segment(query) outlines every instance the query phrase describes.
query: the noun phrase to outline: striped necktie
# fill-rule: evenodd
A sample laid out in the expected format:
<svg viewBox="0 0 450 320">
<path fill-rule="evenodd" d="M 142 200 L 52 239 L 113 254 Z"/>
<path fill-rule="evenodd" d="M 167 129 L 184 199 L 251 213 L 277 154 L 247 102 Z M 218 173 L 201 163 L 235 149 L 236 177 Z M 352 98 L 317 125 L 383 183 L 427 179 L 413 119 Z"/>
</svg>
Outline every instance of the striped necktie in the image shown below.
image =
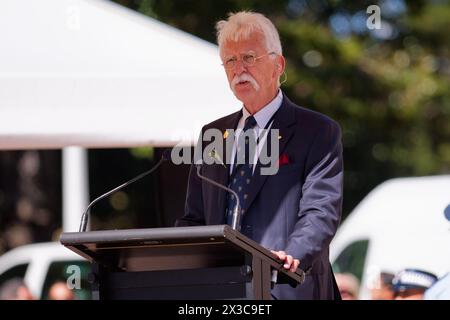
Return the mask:
<svg viewBox="0 0 450 320">
<path fill-rule="evenodd" d="M 250 116 L 245 120 L 245 125 L 238 139 L 234 164 L 234 169 L 230 178 L 230 182 L 229 187 L 236 192 L 239 198 L 241 209 L 245 207 L 246 202 L 253 175 L 253 165 L 251 161 L 254 157 L 254 150 L 250 149 L 256 146 L 256 135 L 255 130 L 252 130 L 256 123 L 254 116 Z M 226 214 L 226 218 L 227 224 L 232 225 L 232 212 L 236 205 L 236 199 L 230 192 L 228 195 L 228 202 Z M 250 139 L 253 139 L 253 143 L 250 143 Z M 244 215 L 244 209 L 240 212 Z M 243 155 L 245 159 L 242 159 Z"/>
</svg>

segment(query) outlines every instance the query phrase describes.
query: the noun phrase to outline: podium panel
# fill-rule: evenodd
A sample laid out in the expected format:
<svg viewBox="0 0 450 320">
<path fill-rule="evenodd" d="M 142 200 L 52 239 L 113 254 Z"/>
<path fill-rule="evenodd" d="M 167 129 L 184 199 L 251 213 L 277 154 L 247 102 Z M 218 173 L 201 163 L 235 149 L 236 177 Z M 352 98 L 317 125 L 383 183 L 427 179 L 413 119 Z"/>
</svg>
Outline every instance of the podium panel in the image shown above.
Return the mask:
<svg viewBox="0 0 450 320">
<path fill-rule="evenodd" d="M 227 225 L 211 226 L 97 231 L 85 232 L 63 233 L 60 240 L 62 244 L 92 262 L 92 272 L 90 278 L 94 299 L 257 299 L 270 299 L 270 289 L 275 283 L 288 283 L 294 287 L 304 281 L 304 273 L 301 269 L 293 273 L 283 269 L 282 264 L 271 252 Z"/>
</svg>

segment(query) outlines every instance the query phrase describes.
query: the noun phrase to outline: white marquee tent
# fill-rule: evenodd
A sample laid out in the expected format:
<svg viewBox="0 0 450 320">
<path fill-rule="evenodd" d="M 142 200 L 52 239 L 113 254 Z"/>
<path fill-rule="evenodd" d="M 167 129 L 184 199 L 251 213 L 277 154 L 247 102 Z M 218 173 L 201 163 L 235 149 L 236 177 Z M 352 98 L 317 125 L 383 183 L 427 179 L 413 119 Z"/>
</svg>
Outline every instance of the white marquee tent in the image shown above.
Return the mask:
<svg viewBox="0 0 450 320">
<path fill-rule="evenodd" d="M 64 204 L 64 230 L 74 232 L 87 201 L 87 191 L 85 147 L 168 146 L 179 142 L 194 143 L 202 125 L 238 109 L 240 105 L 229 89 L 216 46 L 109 1 L 101 0 L 2 0 L 0 7 L 0 149 L 26 149 L 63 148 Z"/>
</svg>

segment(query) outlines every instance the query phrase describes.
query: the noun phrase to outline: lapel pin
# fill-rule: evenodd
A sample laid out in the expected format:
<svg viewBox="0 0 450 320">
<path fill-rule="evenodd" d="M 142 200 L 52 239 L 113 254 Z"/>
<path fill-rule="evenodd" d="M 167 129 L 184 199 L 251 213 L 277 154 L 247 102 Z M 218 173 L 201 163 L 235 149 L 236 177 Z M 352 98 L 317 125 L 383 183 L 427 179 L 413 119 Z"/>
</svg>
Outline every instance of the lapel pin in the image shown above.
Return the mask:
<svg viewBox="0 0 450 320">
<path fill-rule="evenodd" d="M 282 136 L 280 134 L 278 137 L 278 140 L 281 140 L 282 138 Z"/>
<path fill-rule="evenodd" d="M 216 151 L 214 148 L 210 153 L 209 151 L 209 156 L 214 159 L 220 164 L 224 166 L 226 169 L 226 166 L 222 160 L 220 156 L 220 154 L 216 153 Z"/>
<path fill-rule="evenodd" d="M 229 135 L 228 131 L 226 129 L 223 135 L 223 138 L 226 139 L 227 139 L 227 138 Z"/>
</svg>

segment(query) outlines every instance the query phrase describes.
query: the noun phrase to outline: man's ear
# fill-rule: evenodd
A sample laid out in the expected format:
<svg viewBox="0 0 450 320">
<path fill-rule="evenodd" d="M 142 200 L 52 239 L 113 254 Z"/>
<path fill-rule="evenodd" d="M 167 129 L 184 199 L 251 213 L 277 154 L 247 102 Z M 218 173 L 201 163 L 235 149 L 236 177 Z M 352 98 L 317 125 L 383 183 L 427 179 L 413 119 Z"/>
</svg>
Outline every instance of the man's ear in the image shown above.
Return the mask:
<svg viewBox="0 0 450 320">
<path fill-rule="evenodd" d="M 274 72 L 274 77 L 280 77 L 283 73 L 285 69 L 285 59 L 282 55 L 278 55 L 276 58 L 277 59 L 276 64 L 276 68 Z"/>
<path fill-rule="evenodd" d="M 285 63 L 286 65 L 285 58 L 281 55 L 278 56 L 278 61 L 277 66 L 279 73 L 282 74 L 284 72 L 285 68 Z"/>
</svg>

